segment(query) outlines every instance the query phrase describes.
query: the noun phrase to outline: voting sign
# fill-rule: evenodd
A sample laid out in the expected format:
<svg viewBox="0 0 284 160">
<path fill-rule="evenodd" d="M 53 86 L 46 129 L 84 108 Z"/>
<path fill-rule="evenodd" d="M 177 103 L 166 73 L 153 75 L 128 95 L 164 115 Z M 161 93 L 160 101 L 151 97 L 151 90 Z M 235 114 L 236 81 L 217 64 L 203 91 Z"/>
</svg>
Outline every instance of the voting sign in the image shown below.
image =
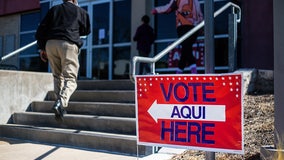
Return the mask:
<svg viewBox="0 0 284 160">
<path fill-rule="evenodd" d="M 139 145 L 148 145 L 174 147 L 207 151 L 218 152 L 223 152 L 244 154 L 243 131 L 243 115 L 242 74 L 210 74 L 200 75 L 196 74 L 180 75 L 176 75 L 143 75 L 135 77 L 136 101 L 137 133 L 137 140 Z"/>
</svg>

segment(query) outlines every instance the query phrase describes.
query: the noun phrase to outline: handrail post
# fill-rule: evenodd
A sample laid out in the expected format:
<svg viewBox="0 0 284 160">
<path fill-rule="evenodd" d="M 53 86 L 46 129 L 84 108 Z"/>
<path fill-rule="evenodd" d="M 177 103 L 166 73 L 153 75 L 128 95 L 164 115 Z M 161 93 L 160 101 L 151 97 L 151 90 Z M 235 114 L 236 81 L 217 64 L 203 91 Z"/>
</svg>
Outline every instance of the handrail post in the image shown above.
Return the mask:
<svg viewBox="0 0 284 160">
<path fill-rule="evenodd" d="M 204 10 L 205 14 L 204 13 L 205 19 L 205 73 L 214 73 L 215 63 L 215 59 L 214 34 L 214 0 L 205 0 L 204 6 Z M 215 160 L 215 152 L 207 152 L 209 151 L 205 152 L 205 156 L 206 160 Z"/>
<path fill-rule="evenodd" d="M 204 8 L 205 16 L 205 73 L 214 73 L 215 63 L 215 59 L 214 34 L 214 1 L 212 0 L 205 0 Z"/>
<path fill-rule="evenodd" d="M 234 12 L 230 14 L 229 15 L 229 23 L 228 21 L 229 27 L 228 32 L 229 36 L 228 41 L 228 62 L 229 70 L 227 71 L 231 72 L 235 71 L 237 67 L 237 34 L 237 24 L 236 19 L 237 21 L 237 16 Z"/>
<path fill-rule="evenodd" d="M 154 75 L 155 75 L 155 62 L 151 63 L 151 74 Z"/>
</svg>

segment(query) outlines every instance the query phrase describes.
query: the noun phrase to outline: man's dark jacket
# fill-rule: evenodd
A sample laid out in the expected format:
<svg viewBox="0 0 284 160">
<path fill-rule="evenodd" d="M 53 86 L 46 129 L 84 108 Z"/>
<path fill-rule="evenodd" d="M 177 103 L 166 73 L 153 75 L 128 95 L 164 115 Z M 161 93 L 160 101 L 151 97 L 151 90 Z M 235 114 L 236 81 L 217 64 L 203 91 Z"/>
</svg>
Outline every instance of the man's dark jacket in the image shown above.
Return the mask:
<svg viewBox="0 0 284 160">
<path fill-rule="evenodd" d="M 60 40 L 65 40 L 75 44 L 80 48 L 83 44 L 83 42 L 80 37 L 80 36 L 84 36 L 89 34 L 90 32 L 90 22 L 88 13 L 83 9 L 69 2 L 65 2 L 63 3 L 55 6 L 50 9 L 38 28 L 35 36 L 37 40 L 37 43 L 39 47 L 39 49 L 45 50 L 45 47 L 47 40 L 53 39 Z"/>
</svg>

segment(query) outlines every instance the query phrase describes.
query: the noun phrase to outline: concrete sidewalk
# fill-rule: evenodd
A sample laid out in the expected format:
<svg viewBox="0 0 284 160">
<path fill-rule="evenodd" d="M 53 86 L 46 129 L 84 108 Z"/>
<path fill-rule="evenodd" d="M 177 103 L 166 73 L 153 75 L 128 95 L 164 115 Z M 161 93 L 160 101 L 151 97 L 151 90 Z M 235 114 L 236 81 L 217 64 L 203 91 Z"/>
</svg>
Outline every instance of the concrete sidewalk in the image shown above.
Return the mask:
<svg viewBox="0 0 284 160">
<path fill-rule="evenodd" d="M 93 150 L 86 150 L 78 148 L 69 148 L 65 146 L 52 145 L 46 144 L 39 144 L 31 142 L 22 141 L 11 139 L 0 138 L 0 160 L 15 160 L 13 159 L 22 160 L 55 160 L 59 159 L 64 160 L 138 160 L 138 158 L 131 156 L 115 154 L 111 153 L 101 152 Z"/>
<path fill-rule="evenodd" d="M 13 139 L 0 138 L 0 160 L 15 160 L 13 159 L 22 160 L 55 160 L 59 159 L 64 160 L 168 160 L 176 154 L 180 154 L 186 150 L 182 149 L 164 148 L 160 149 L 158 153 L 143 157 L 139 157 L 117 154 L 110 153 L 93 150 L 89 150 L 77 148 L 72 148 L 65 146 L 45 144 L 36 143 L 28 141 L 24 141 Z"/>
<path fill-rule="evenodd" d="M 185 151 L 184 149 L 164 148 L 166 147 L 161 148 L 158 153 L 138 158 L 134 156 L 123 155 L 98 151 L 94 150 L 89 150 L 78 148 L 72 148 L 65 146 L 47 144 L 43 144 L 27 141 L 23 141 L 14 139 L 0 138 L 0 160 L 15 160 L 13 159 L 22 160 L 55 160 L 59 159 L 64 160 L 168 160 L 176 154 L 180 154 Z"/>
</svg>

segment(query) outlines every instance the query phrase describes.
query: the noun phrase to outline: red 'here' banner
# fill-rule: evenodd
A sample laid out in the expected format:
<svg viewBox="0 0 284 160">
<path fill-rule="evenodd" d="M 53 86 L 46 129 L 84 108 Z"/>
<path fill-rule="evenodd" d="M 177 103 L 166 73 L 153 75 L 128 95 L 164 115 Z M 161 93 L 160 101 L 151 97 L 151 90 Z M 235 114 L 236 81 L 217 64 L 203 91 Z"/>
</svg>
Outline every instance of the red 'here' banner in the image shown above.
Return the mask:
<svg viewBox="0 0 284 160">
<path fill-rule="evenodd" d="M 223 152 L 243 154 L 243 133 L 242 78 L 242 74 L 226 74 L 194 75 L 152 75 L 136 76 L 136 81 L 135 85 L 136 93 L 137 137 L 138 135 L 138 144 L 147 145 L 166 146 L 217 152 Z"/>
</svg>

